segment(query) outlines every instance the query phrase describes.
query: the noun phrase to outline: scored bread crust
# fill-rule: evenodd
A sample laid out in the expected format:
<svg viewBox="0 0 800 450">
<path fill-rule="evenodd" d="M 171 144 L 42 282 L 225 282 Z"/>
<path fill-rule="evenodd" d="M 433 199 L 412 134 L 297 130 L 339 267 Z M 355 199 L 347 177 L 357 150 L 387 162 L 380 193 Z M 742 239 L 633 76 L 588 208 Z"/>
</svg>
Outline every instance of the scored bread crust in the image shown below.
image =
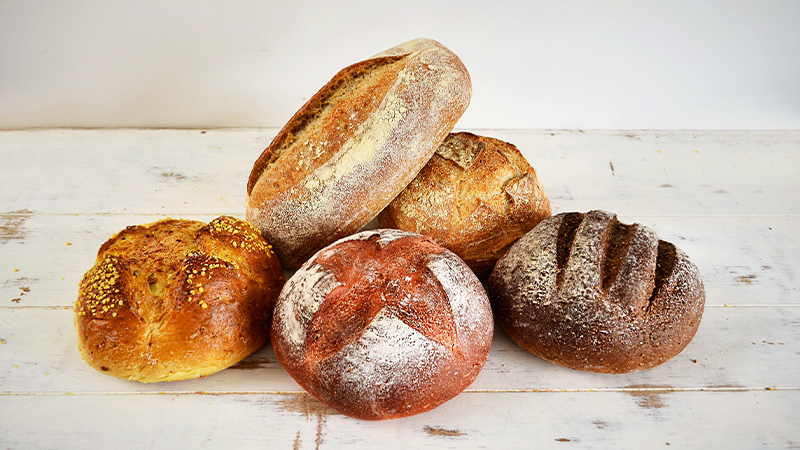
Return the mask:
<svg viewBox="0 0 800 450">
<path fill-rule="evenodd" d="M 129 226 L 101 245 L 95 264 L 83 277 L 75 307 L 75 322 L 80 353 L 89 365 L 102 372 L 116 377 L 144 382 L 175 381 L 206 376 L 237 363 L 264 345 L 268 338 L 274 304 L 285 281 L 280 264 L 259 232 L 247 222 L 228 216 L 221 216 L 206 224 L 197 221 L 168 219 L 145 225 Z"/>
<path fill-rule="evenodd" d="M 514 341 L 530 352 L 547 360 L 573 369 L 609 373 L 625 373 L 648 369 L 662 364 L 682 351 L 694 337 L 701 320 L 705 299 L 704 285 L 699 271 L 684 252 L 672 244 L 659 239 L 653 231 L 639 224 L 622 225 L 613 213 L 602 211 L 584 213 L 563 213 L 545 220 L 518 241 L 497 264 L 488 281 L 489 293 L 498 322 Z"/>
<path fill-rule="evenodd" d="M 378 216 L 379 226 L 387 228 L 395 228 L 426 235 L 458 255 L 479 275 L 488 275 L 496 262 L 516 240 L 551 215 L 550 202 L 533 168 L 514 145 L 497 139 L 466 132 L 449 134 L 432 158 L 414 179 Z"/>
<path fill-rule="evenodd" d="M 425 412 L 454 397 L 472 383 L 485 363 L 492 342 L 493 322 L 490 304 L 480 281 L 457 256 L 423 236 L 398 230 L 367 230 L 338 241 L 317 253 L 288 280 L 276 305 L 271 340 L 276 356 L 288 373 L 308 392 L 323 403 L 343 414 L 365 420 L 391 419 Z"/>
<path fill-rule="evenodd" d="M 438 42 L 428 39 L 417 39 L 392 48 L 342 70 L 294 115 L 255 162 L 247 184 L 246 218 L 263 232 L 285 267 L 296 268 L 322 247 L 359 230 L 377 215 L 418 173 L 467 108 L 471 95 L 471 84 L 468 72 L 458 57 Z"/>
</svg>

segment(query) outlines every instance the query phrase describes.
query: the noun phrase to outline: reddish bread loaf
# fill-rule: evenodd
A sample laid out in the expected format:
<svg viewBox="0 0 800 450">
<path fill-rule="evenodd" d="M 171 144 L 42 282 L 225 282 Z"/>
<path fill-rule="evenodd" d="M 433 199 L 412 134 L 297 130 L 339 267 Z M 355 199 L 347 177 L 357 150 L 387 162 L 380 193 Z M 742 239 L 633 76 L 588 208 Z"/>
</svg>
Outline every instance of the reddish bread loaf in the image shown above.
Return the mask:
<svg viewBox="0 0 800 450">
<path fill-rule="evenodd" d="M 80 353 L 89 365 L 112 376 L 144 382 L 172 381 L 203 377 L 235 364 L 263 346 L 268 338 L 274 304 L 285 280 L 278 261 L 259 232 L 248 223 L 232 217 L 222 216 L 206 224 L 195 221 L 166 219 L 150 224 L 127 227 L 101 246 L 95 264 L 83 277 L 75 307 L 75 323 Z"/>
<path fill-rule="evenodd" d="M 610 373 L 628 373 L 658 366 L 681 352 L 692 339 L 698 329 L 704 306 L 705 295 L 701 274 L 685 253 L 670 243 L 660 240 L 652 230 L 639 224 L 627 225 L 619 223 L 614 214 L 602 211 L 591 211 L 587 213 L 564 213 L 545 220 L 518 241 L 497 264 L 489 279 L 489 290 L 497 320 L 513 340 L 530 352 L 555 363 L 579 370 Z"/>
<path fill-rule="evenodd" d="M 397 230 L 371 230 L 340 240 L 319 252 L 288 280 L 277 302 L 271 340 L 279 361 L 299 384 L 323 403 L 348 416 L 368 420 L 392 419 L 428 411 L 457 395 L 475 379 L 486 361 L 493 335 L 493 319 L 487 296 L 480 282 L 464 263 L 452 253 L 425 237 Z"/>
<path fill-rule="evenodd" d="M 259 228 L 273 246 L 284 267 L 296 268 L 321 248 L 360 229 L 377 215 L 414 177 L 430 158 L 468 106 L 471 94 L 469 74 L 457 56 L 434 40 L 418 39 L 398 46 L 342 70 L 294 115 L 255 162 L 247 186 L 246 216 L 249 221 Z"/>
<path fill-rule="evenodd" d="M 551 214 L 550 202 L 533 169 L 525 158 L 514 145 L 497 139 L 462 132 L 448 135 L 431 159 L 413 181 L 378 216 L 380 227 L 396 228 L 428 236 L 463 259 L 477 275 L 488 275 L 496 262 L 515 241 Z"/>
</svg>

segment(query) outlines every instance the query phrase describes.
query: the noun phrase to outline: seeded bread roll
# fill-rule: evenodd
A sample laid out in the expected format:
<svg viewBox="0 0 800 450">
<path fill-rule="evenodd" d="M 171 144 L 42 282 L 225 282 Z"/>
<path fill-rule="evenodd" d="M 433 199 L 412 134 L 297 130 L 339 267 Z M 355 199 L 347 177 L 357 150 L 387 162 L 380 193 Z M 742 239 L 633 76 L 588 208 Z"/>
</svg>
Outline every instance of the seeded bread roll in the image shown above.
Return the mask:
<svg viewBox="0 0 800 450">
<path fill-rule="evenodd" d="M 627 225 L 619 223 L 614 214 L 602 211 L 591 211 L 587 213 L 563 213 L 546 220 L 518 241 L 498 263 L 489 279 L 489 291 L 497 320 L 513 340 L 530 352 L 554 363 L 579 370 L 610 373 L 625 373 L 648 369 L 660 365 L 682 351 L 695 335 L 703 312 L 705 297 L 703 282 L 698 270 L 685 253 L 672 244 L 658 239 L 653 231 L 639 224 Z"/>
<path fill-rule="evenodd" d="M 448 135 L 431 159 L 413 181 L 377 216 L 381 227 L 399 229 L 426 235 L 458 255 L 479 275 L 488 275 L 496 262 L 516 240 L 551 214 L 550 202 L 533 168 L 514 145 L 497 139 L 463 132 Z"/>
<path fill-rule="evenodd" d="M 368 420 L 392 419 L 425 412 L 454 397 L 473 382 L 486 361 L 492 340 L 493 322 L 490 304 L 481 283 L 463 262 L 452 253 L 423 236 L 396 230 L 371 230 L 343 239 L 320 251 L 287 281 L 276 306 L 271 339 L 277 358 L 295 380 L 322 403 L 348 416 Z"/>
<path fill-rule="evenodd" d="M 95 264 L 83 277 L 75 307 L 75 322 L 80 353 L 89 365 L 112 376 L 144 382 L 175 381 L 206 376 L 237 363 L 264 345 L 268 338 L 274 304 L 285 280 L 278 261 L 259 232 L 248 223 L 232 217 L 222 216 L 206 224 L 197 221 L 166 219 L 150 224 L 127 227 L 101 246 Z"/>
<path fill-rule="evenodd" d="M 280 261 L 285 267 L 296 268 L 321 248 L 360 229 L 377 215 L 414 177 L 429 159 L 466 109 L 471 95 L 471 84 L 468 72 L 457 56 L 437 42 L 429 39 L 418 39 L 400 45 L 342 70 L 292 117 L 254 164 L 247 186 L 246 216 L 273 245 Z"/>
</svg>

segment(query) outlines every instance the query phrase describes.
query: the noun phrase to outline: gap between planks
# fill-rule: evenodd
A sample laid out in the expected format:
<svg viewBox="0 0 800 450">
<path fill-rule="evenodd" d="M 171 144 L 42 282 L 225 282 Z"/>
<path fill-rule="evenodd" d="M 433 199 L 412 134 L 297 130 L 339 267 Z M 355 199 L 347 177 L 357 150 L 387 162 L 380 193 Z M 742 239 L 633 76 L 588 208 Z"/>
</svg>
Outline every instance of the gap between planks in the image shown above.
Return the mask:
<svg viewBox="0 0 800 450">
<path fill-rule="evenodd" d="M 541 393 L 642 393 L 660 394 L 676 392 L 709 392 L 713 393 L 767 391 L 800 391 L 800 387 L 782 386 L 751 387 L 739 386 L 719 386 L 684 388 L 678 388 L 663 386 L 645 386 L 641 387 L 609 388 L 539 389 L 534 388 L 522 389 L 467 389 L 458 395 L 469 394 L 494 394 L 503 393 L 518 394 Z M 146 391 L 116 392 L 0 392 L 0 397 L 35 396 L 153 396 L 207 395 L 211 396 L 244 395 L 311 395 L 301 390 L 293 390 L 291 391 L 160 391 L 156 392 Z"/>
</svg>

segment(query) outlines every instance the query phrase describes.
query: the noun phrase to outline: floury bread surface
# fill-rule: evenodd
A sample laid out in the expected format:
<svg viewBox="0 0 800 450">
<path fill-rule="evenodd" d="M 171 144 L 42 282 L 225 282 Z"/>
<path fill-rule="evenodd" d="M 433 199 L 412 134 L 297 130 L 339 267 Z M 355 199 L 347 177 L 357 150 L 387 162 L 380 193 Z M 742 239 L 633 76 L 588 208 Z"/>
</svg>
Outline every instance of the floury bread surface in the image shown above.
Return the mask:
<svg viewBox="0 0 800 450">
<path fill-rule="evenodd" d="M 534 169 L 514 145 L 497 139 L 463 132 L 449 134 L 431 159 L 412 182 L 378 216 L 380 227 L 400 229 L 425 235 L 457 254 L 479 275 L 488 275 L 496 262 L 516 240 L 552 214 L 550 203 Z"/>
<path fill-rule="evenodd" d="M 411 181 L 430 158 L 467 108 L 471 95 L 471 84 L 468 72 L 457 56 L 437 42 L 429 39 L 417 39 L 392 48 L 342 70 L 292 117 L 254 164 L 247 186 L 246 217 L 261 230 L 285 267 L 297 268 L 319 249 L 360 229 L 371 220 Z"/>
<path fill-rule="evenodd" d="M 426 237 L 397 230 L 380 229 L 362 232 L 336 242 L 317 253 L 289 279 L 276 304 L 271 341 L 279 361 L 299 384 L 323 403 L 346 415 L 367 420 L 393 419 L 428 411 L 457 395 L 473 381 L 485 363 L 492 342 L 493 320 L 487 296 L 479 280 L 458 257 Z"/>
<path fill-rule="evenodd" d="M 175 381 L 206 376 L 235 364 L 263 346 L 268 339 L 273 307 L 285 280 L 279 262 L 259 232 L 248 223 L 232 217 L 222 216 L 206 224 L 199 221 L 167 219 L 154 223 L 127 227 L 101 246 L 95 264 L 83 277 L 75 307 L 75 320 L 79 349 L 86 362 L 97 370 L 113 376 L 142 382 Z"/>
<path fill-rule="evenodd" d="M 685 253 L 672 244 L 658 239 L 652 230 L 639 224 L 626 225 L 619 222 L 613 212 L 591 211 L 587 213 L 564 213 L 545 220 L 518 241 L 497 264 L 489 279 L 489 291 L 497 321 L 515 342 L 537 356 L 574 369 L 610 373 L 627 373 L 651 368 L 662 364 L 682 351 L 695 335 L 701 320 L 705 298 L 704 286 L 699 271 Z"/>
</svg>

